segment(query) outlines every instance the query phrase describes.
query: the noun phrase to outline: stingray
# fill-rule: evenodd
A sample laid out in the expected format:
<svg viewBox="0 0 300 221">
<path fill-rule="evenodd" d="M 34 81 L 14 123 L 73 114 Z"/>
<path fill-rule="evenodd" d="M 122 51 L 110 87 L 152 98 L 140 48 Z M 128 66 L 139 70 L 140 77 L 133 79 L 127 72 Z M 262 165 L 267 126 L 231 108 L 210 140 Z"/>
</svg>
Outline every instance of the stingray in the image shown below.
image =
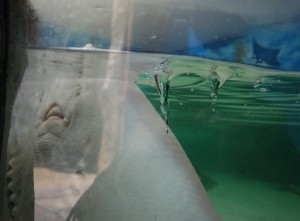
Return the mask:
<svg viewBox="0 0 300 221">
<path fill-rule="evenodd" d="M 213 221 L 220 220 L 211 204 L 198 176 L 176 138 L 172 132 L 166 133 L 165 129 L 166 125 L 134 82 L 136 75 L 150 63 L 159 58 L 123 53 L 105 53 L 69 52 L 58 50 L 51 50 L 46 52 L 42 50 L 29 50 L 29 66 L 25 74 L 13 112 L 14 118 L 11 133 L 11 140 L 22 141 L 27 154 L 19 153 L 23 161 L 30 165 L 34 157 L 36 167 L 41 167 L 62 174 L 69 174 L 76 177 L 71 182 L 78 182 L 86 174 L 94 174 L 95 178 L 91 186 L 82 192 L 76 200 L 72 201 L 74 205 L 69 214 L 67 220 L 113 220 L 131 221 L 138 220 L 192 220 Z M 27 174 L 17 174 L 12 172 L 11 178 L 26 181 L 26 176 L 32 172 L 28 170 L 24 170 Z M 27 201 L 26 195 L 18 196 L 17 202 Z M 65 190 L 54 204 L 63 201 Z M 24 107 L 28 107 L 25 112 L 30 115 L 23 119 Z M 58 181 L 46 184 L 48 189 Z M 65 191 L 73 193 L 67 184 Z M 64 61 L 58 64 L 56 60 Z"/>
<path fill-rule="evenodd" d="M 35 134 L 36 146 L 34 150 L 35 156 L 36 166 L 46 167 L 60 171 L 73 173 L 90 172 L 96 172 L 98 157 L 100 137 L 101 133 L 102 118 L 100 109 L 96 105 L 96 96 L 91 96 L 94 92 L 93 88 L 94 84 L 83 79 L 78 80 L 74 79 L 64 79 L 62 78 L 55 81 L 50 89 L 45 91 L 40 96 L 39 107 L 35 116 Z"/>
<path fill-rule="evenodd" d="M 190 162 L 181 148 L 177 140 L 173 134 L 164 132 L 166 125 L 134 83 L 113 81 L 110 87 L 124 88 L 123 93 L 126 97 L 118 102 L 118 119 L 109 123 L 122 130 L 117 132 L 114 137 L 108 138 L 112 143 L 114 139 L 119 140 L 120 150 L 115 155 L 109 167 L 101 174 L 96 179 L 90 188 L 86 191 L 73 208 L 69 216 L 68 220 L 122 220 L 126 221 L 141 220 L 218 220 L 217 216 L 213 210 L 208 200 L 204 189 L 199 179 Z M 101 95 L 105 97 L 111 96 L 112 91 L 109 89 Z M 110 119 L 115 117 L 109 116 L 104 119 Z"/>
</svg>

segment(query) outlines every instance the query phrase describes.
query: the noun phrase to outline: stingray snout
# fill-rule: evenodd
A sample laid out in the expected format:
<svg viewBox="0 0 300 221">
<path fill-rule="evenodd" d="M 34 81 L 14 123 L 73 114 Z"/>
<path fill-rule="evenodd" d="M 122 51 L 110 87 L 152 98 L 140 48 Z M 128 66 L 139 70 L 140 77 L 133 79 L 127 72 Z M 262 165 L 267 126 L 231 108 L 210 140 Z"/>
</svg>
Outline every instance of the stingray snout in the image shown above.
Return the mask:
<svg viewBox="0 0 300 221">
<path fill-rule="evenodd" d="M 61 109 L 59 105 L 55 103 L 51 105 L 50 106 L 48 110 L 47 110 L 45 115 L 44 117 L 44 121 L 49 120 L 63 120 L 64 118 L 64 114 Z"/>
</svg>

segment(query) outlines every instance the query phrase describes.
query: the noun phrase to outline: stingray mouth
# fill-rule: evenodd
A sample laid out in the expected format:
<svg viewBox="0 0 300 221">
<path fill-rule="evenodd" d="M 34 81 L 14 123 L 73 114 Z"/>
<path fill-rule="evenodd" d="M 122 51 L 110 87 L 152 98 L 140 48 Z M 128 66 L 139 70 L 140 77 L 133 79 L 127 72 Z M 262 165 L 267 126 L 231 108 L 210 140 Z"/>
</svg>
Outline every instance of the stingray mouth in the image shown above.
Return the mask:
<svg viewBox="0 0 300 221">
<path fill-rule="evenodd" d="M 66 115 L 63 111 L 63 109 L 56 103 L 54 103 L 48 107 L 45 112 L 39 114 L 43 114 L 38 116 L 37 121 L 35 125 L 35 129 L 37 130 L 37 136 L 40 137 L 45 135 L 49 133 L 56 136 L 61 135 L 62 132 L 66 129 L 67 129 L 70 123 L 70 112 L 67 117 Z"/>
<path fill-rule="evenodd" d="M 49 120 L 53 121 L 51 120 L 59 121 L 63 120 L 65 117 L 59 105 L 55 104 L 53 104 L 46 113 L 43 120 L 46 121 L 51 121 Z"/>
</svg>

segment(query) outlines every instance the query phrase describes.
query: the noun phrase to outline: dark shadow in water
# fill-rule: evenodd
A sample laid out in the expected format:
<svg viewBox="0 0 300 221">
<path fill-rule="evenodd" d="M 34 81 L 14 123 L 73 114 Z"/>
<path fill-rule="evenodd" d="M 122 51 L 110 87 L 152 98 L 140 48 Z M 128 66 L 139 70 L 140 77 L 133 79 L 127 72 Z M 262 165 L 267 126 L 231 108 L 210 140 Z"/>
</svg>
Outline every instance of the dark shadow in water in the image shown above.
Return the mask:
<svg viewBox="0 0 300 221">
<path fill-rule="evenodd" d="M 207 191 L 211 190 L 212 189 L 218 185 L 218 182 L 216 181 L 210 176 L 205 173 L 201 172 L 197 170 L 196 171 L 200 178 L 203 185 Z"/>
<path fill-rule="evenodd" d="M 281 186 L 280 185 L 279 190 L 284 191 L 291 192 L 289 193 L 295 194 L 300 197 L 300 186 L 291 185 L 287 185 L 285 186 Z"/>
</svg>

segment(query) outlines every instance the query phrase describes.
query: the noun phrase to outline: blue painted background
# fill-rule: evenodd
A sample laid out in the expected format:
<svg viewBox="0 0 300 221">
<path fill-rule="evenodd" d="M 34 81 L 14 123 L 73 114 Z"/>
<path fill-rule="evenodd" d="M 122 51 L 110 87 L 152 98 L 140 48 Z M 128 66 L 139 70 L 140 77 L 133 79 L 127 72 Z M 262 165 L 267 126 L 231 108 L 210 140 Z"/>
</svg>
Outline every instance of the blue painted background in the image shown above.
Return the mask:
<svg viewBox="0 0 300 221">
<path fill-rule="evenodd" d="M 132 26 L 130 37 L 123 46 L 122 50 L 141 52 L 166 53 L 184 55 L 199 56 L 214 59 L 238 62 L 271 68 L 285 70 L 300 71 L 300 14 L 288 19 L 283 19 L 282 21 L 251 23 L 238 14 L 215 11 L 204 11 L 206 10 L 172 8 L 169 13 L 162 13 L 163 10 L 158 11 L 143 11 L 143 8 L 137 7 L 135 11 L 144 13 L 133 13 Z M 68 27 L 42 20 L 40 24 L 40 39 L 38 47 L 83 47 L 86 43 L 91 43 L 97 48 L 107 49 L 112 48 L 109 33 L 105 36 L 99 35 L 81 31 L 68 29 Z M 110 26 L 110 21 L 107 21 L 107 26 Z"/>
</svg>

